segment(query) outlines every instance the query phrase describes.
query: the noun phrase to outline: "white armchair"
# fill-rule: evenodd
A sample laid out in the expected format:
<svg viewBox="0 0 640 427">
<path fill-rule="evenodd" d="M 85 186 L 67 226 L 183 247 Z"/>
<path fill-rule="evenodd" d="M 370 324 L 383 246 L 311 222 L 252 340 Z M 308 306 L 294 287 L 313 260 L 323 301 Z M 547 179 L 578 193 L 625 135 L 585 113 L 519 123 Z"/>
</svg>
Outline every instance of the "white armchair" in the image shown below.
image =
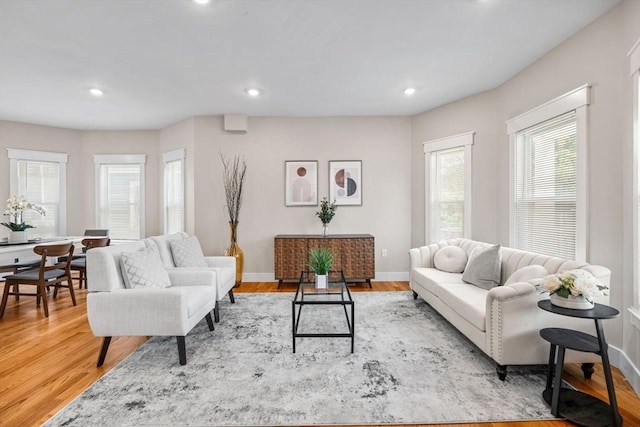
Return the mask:
<svg viewBox="0 0 640 427">
<path fill-rule="evenodd" d="M 140 288 L 127 288 L 120 265 L 120 258 L 123 253 L 134 253 L 156 244 L 148 239 L 126 244 L 94 249 L 87 252 L 87 272 L 91 280 L 88 284 L 87 309 L 89 323 L 94 335 L 104 338 L 98 361 L 98 366 L 103 365 L 112 336 L 177 336 L 180 365 L 186 364 L 186 354 L 185 335 L 205 317 L 211 330 L 215 330 L 211 313 L 217 302 L 216 272 L 203 269 L 199 270 L 167 271 L 171 286 L 163 288 L 150 287 Z"/>
<path fill-rule="evenodd" d="M 203 256 L 199 243 L 197 243 L 199 253 L 194 256 L 203 257 L 207 267 L 182 267 L 178 266 L 171 248 L 172 241 L 187 239 L 190 237 L 186 232 L 173 233 L 175 234 L 150 237 L 158 246 L 163 265 L 169 270 L 178 268 L 181 270 L 195 268 L 205 268 L 216 272 L 217 301 L 221 301 L 227 294 L 231 303 L 235 303 L 233 288 L 235 284 L 236 264 L 235 257 L 229 256 Z M 216 306 L 214 310 L 214 317 L 216 322 L 220 321 L 220 314 L 219 305 L 216 301 Z"/>
</svg>

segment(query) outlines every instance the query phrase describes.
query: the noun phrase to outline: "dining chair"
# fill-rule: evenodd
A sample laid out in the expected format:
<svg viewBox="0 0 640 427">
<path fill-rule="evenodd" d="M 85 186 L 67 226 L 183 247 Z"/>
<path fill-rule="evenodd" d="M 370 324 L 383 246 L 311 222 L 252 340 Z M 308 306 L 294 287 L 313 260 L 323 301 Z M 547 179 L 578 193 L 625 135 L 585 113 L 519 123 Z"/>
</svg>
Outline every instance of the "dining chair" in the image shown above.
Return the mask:
<svg viewBox="0 0 640 427">
<path fill-rule="evenodd" d="M 79 274 L 79 284 L 78 289 L 82 289 L 84 283 L 85 290 L 87 286 L 86 283 L 87 280 L 86 275 L 86 256 L 81 257 L 72 259 L 70 266 L 70 271 L 77 271 Z M 104 247 L 110 245 L 110 238 L 106 237 L 93 237 L 91 238 L 86 238 L 82 240 L 83 252 L 85 252 L 93 248 L 98 247 Z"/>
<path fill-rule="evenodd" d="M 45 317 L 49 316 L 47 295 L 47 291 L 50 287 L 54 287 L 53 297 L 56 298 L 59 288 L 64 287 L 69 289 L 74 307 L 76 304 L 76 300 L 73 288 L 70 269 L 70 261 L 73 255 L 74 247 L 73 243 L 38 245 L 33 249 L 35 253 L 41 256 L 40 264 L 37 268 L 27 269 L 5 277 L 4 290 L 0 307 L 0 319 L 4 314 L 9 295 L 22 296 L 36 296 L 36 305 L 39 306 L 41 301 L 43 306 Z M 36 286 L 36 293 L 24 293 L 20 292 L 19 285 L 31 285 Z M 66 261 L 58 262 L 58 257 L 66 257 Z M 10 291 L 13 286 L 13 292 Z"/>
</svg>

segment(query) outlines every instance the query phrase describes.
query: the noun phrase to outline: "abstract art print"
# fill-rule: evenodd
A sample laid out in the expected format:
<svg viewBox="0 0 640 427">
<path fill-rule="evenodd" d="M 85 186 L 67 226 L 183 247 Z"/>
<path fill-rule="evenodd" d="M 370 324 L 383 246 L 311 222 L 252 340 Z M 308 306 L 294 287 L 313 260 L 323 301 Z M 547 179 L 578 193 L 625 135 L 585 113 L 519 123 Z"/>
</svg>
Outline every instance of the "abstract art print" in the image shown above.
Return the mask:
<svg viewBox="0 0 640 427">
<path fill-rule="evenodd" d="M 362 161 L 329 161 L 329 199 L 334 200 L 337 205 L 362 205 Z"/>
<path fill-rule="evenodd" d="M 317 173 L 318 169 L 318 161 L 285 161 L 285 206 L 316 206 L 318 203 L 317 189 L 318 185 Z"/>
</svg>

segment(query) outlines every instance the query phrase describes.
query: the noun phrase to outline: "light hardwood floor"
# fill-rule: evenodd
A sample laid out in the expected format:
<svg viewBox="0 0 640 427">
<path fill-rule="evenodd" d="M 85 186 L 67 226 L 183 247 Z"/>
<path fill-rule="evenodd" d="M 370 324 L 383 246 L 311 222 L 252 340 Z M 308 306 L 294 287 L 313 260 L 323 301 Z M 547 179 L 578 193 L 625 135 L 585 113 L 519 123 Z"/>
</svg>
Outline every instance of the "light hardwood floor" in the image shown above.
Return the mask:
<svg viewBox="0 0 640 427">
<path fill-rule="evenodd" d="M 39 426 L 147 340 L 145 337 L 117 337 L 113 339 L 104 367 L 96 368 L 97 357 L 102 339 L 94 337 L 89 328 L 86 313 L 86 290 L 76 290 L 77 306 L 73 307 L 67 290 L 61 290 L 58 298 L 50 302 L 50 318 L 45 318 L 41 308 L 36 308 L 34 298 L 22 297 L 18 303 L 11 297 L 4 316 L 0 321 L 0 426 Z M 614 377 L 619 407 L 626 426 L 640 426 L 640 400 L 619 371 L 614 368 Z M 579 365 L 571 364 L 565 368 L 564 377 L 577 388 L 607 401 L 606 388 L 600 367 L 596 364 L 596 372 L 591 380 L 584 380 Z M 538 421 L 528 422 L 456 424 L 457 427 L 528 427 L 532 426 L 555 427 L 572 425 L 563 421 Z M 234 292 L 291 292 L 295 290 L 295 285 L 286 283 L 278 290 L 277 283 L 244 283 Z M 400 291 L 409 289 L 407 282 L 373 282 L 373 291 Z M 370 291 L 367 285 L 352 286 L 351 291 Z"/>
</svg>

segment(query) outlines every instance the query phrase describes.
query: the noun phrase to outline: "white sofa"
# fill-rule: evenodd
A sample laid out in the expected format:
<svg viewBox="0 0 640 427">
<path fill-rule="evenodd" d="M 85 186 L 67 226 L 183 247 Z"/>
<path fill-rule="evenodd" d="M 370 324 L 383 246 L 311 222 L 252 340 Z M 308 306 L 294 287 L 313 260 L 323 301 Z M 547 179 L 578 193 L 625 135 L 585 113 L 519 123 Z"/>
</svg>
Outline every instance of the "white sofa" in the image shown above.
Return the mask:
<svg viewBox="0 0 640 427">
<path fill-rule="evenodd" d="M 235 303 L 233 288 L 235 284 L 236 265 L 236 261 L 235 257 L 229 256 L 203 256 L 208 269 L 216 273 L 217 299 L 214 315 L 215 321 L 219 322 L 220 318 L 219 301 L 223 299 L 225 295 L 229 296 L 231 303 Z M 166 269 L 173 269 L 177 268 L 171 250 L 171 241 L 189 238 L 189 234 L 182 232 L 174 233 L 174 234 L 150 237 L 157 245 L 159 249 L 161 258 Z M 187 267 L 190 268 L 200 268 L 198 267 Z"/>
<path fill-rule="evenodd" d="M 157 246 L 150 238 L 139 241 L 94 249 L 87 252 L 87 271 L 88 283 L 87 309 L 89 324 L 95 336 L 104 337 L 102 348 L 98 360 L 98 367 L 103 364 L 112 336 L 177 336 L 180 365 L 186 364 L 185 337 L 192 328 L 205 317 L 211 330 L 215 329 L 211 313 L 217 302 L 216 272 L 205 269 L 174 269 L 167 271 L 170 286 L 162 288 L 155 287 L 131 288 L 126 287 L 120 263 L 122 254 L 138 253 L 143 249 Z M 163 264 L 156 253 L 158 268 Z"/>
<path fill-rule="evenodd" d="M 594 335 L 595 330 L 593 321 L 557 315 L 540 309 L 537 305 L 539 300 L 548 298 L 548 294 L 542 293 L 535 280 L 528 282 L 519 282 L 503 285 L 512 274 L 523 267 L 531 265 L 542 265 L 549 274 L 572 269 L 583 269 L 588 271 L 608 288 L 611 274 L 608 268 L 509 248 L 501 246 L 501 274 L 500 285 L 487 290 L 462 281 L 462 273 L 452 273 L 435 269 L 434 256 L 442 247 L 450 245 L 460 246 L 468 257 L 476 247 L 489 247 L 489 244 L 465 239 L 454 239 L 436 244 L 410 249 L 410 285 L 415 297 L 421 297 L 478 347 L 496 362 L 498 375 L 501 380 L 506 379 L 507 365 L 531 365 L 548 363 L 550 345 L 539 336 L 539 330 L 548 327 L 561 327 L 579 330 Z M 600 360 L 597 356 L 586 353 L 568 351 L 565 361 L 570 362 L 583 362 L 584 375 L 589 378 L 593 370 L 593 362 Z M 598 298 L 597 302 L 608 304 L 608 296 Z"/>
</svg>

